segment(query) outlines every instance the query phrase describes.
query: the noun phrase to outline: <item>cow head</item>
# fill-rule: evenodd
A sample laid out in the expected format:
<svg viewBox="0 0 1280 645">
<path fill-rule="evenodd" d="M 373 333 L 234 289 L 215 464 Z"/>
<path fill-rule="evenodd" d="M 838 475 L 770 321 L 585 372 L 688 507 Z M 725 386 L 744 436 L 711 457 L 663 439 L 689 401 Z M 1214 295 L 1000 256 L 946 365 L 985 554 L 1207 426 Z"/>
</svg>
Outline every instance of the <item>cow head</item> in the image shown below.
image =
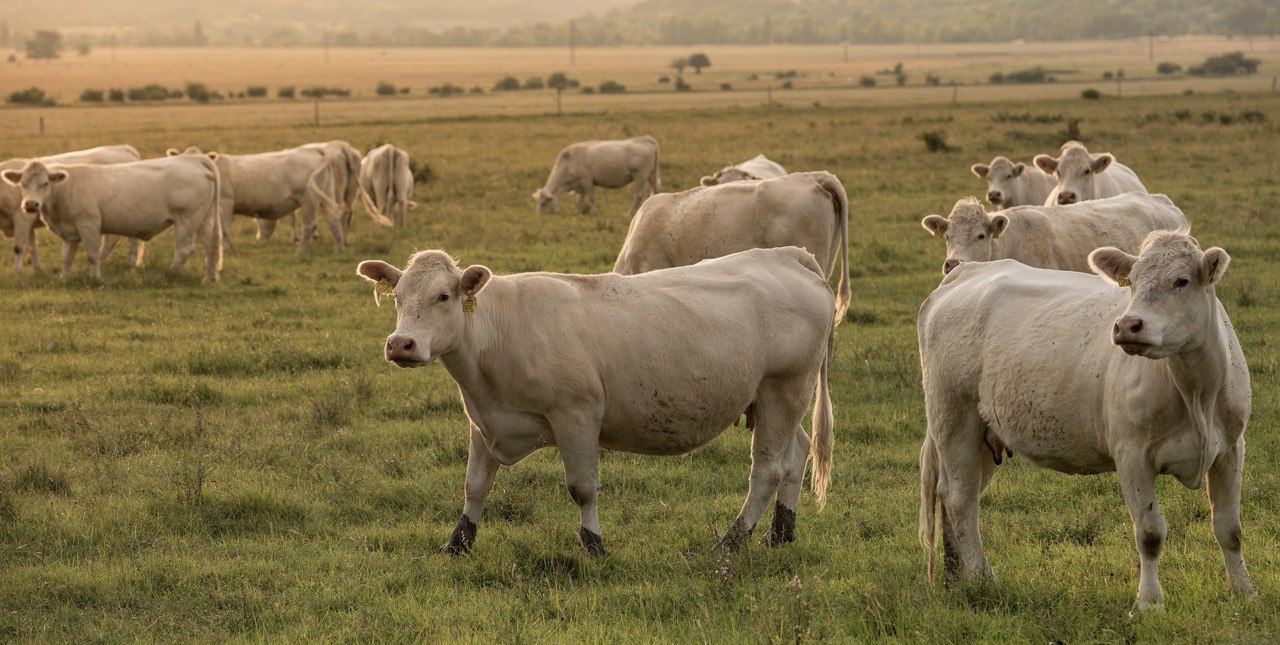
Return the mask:
<svg viewBox="0 0 1280 645">
<path fill-rule="evenodd" d="M 557 209 L 558 195 L 555 193 L 544 188 L 541 188 L 533 192 L 532 197 L 536 205 L 536 211 L 538 215 L 545 215 L 554 213 Z"/>
<path fill-rule="evenodd" d="M 1130 302 L 1124 313 L 1112 325 L 1112 341 L 1126 353 L 1153 359 L 1166 358 L 1197 342 L 1216 315 L 1218 308 L 1215 286 L 1225 273 L 1230 259 L 1223 249 L 1215 247 L 1202 251 L 1186 230 L 1176 231 L 1155 231 L 1148 235 L 1135 257 L 1113 247 L 1098 248 L 1089 255 L 1089 262 L 1095 272 L 1119 285 L 1131 287 Z"/>
<path fill-rule="evenodd" d="M 68 171 L 60 168 L 50 168 L 38 161 L 31 161 L 21 170 L 5 170 L 0 176 L 5 183 L 20 188 L 22 195 L 19 210 L 33 218 L 39 216 L 44 204 L 52 198 L 54 186 L 66 180 L 68 176 Z"/>
<path fill-rule="evenodd" d="M 988 190 L 985 196 L 988 202 L 998 207 L 1003 207 L 1016 193 L 1015 182 L 1025 171 L 1026 165 L 1022 163 L 1015 163 L 1003 156 L 998 156 L 989 164 L 975 164 L 970 168 L 974 175 L 980 178 L 985 178 L 988 182 Z"/>
<path fill-rule="evenodd" d="M 358 264 L 357 273 L 375 285 L 375 302 L 380 302 L 381 293 L 394 294 L 397 311 L 397 328 L 387 339 L 384 352 L 385 358 L 401 367 L 421 367 L 442 355 L 456 351 L 461 344 L 468 304 L 476 308 L 476 297 L 487 284 L 492 274 L 486 266 L 474 265 L 461 270 L 449 255 L 441 251 L 422 251 L 412 255 L 404 272 L 383 261 L 367 260 Z"/>
<path fill-rule="evenodd" d="M 195 146 L 191 146 L 182 152 L 174 148 L 169 148 L 166 152 L 166 156 L 193 155 L 197 156 L 205 153 L 201 149 Z M 210 152 L 206 155 L 212 160 L 217 160 L 220 155 L 216 152 Z"/>
<path fill-rule="evenodd" d="M 1079 142 L 1072 141 L 1063 145 L 1059 158 L 1055 159 L 1046 155 L 1037 155 L 1034 160 L 1035 165 L 1046 173 L 1057 175 L 1057 202 L 1060 206 L 1096 199 L 1095 176 L 1104 171 L 1114 162 L 1114 157 L 1109 153 L 1093 155 Z"/>
<path fill-rule="evenodd" d="M 930 215 L 924 218 L 921 223 L 925 230 L 934 236 L 946 241 L 948 255 L 942 267 L 943 275 L 947 274 L 962 262 L 983 262 L 995 259 L 995 241 L 1005 230 L 1010 222 L 1007 216 L 999 214 L 988 214 L 979 202 L 973 197 L 957 201 L 948 219 L 938 215 Z"/>
<path fill-rule="evenodd" d="M 713 186 L 732 182 L 750 180 L 757 180 L 761 178 L 746 171 L 734 166 L 728 166 L 715 173 L 714 175 L 701 177 L 700 184 L 703 186 Z"/>
</svg>

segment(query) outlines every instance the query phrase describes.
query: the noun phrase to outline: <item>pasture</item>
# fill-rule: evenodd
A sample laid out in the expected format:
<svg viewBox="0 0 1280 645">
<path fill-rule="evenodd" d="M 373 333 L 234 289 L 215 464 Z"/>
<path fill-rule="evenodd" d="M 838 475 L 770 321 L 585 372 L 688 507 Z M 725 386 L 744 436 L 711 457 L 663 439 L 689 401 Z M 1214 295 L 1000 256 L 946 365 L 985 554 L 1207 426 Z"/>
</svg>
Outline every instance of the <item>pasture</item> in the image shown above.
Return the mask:
<svg viewBox="0 0 1280 645">
<path fill-rule="evenodd" d="M 340 137 L 362 149 L 389 140 L 430 164 L 434 179 L 417 187 L 406 230 L 377 229 L 358 209 L 347 252 L 338 256 L 324 239 L 299 259 L 280 230 L 269 242 L 252 239 L 252 222 L 239 217 L 220 285 L 202 287 L 193 264 L 180 276 L 165 275 L 173 235 L 157 238 L 141 271 L 126 270 L 120 249 L 104 266 L 104 285 L 85 280 L 83 254 L 69 283 L 50 273 L 0 276 L 0 638 L 23 640 L 464 640 L 789 641 L 813 640 L 1222 641 L 1280 637 L 1280 352 L 1274 332 L 1280 328 L 1280 101 L 1274 95 L 1230 92 L 1082 102 L 1076 90 L 1037 101 L 839 106 L 823 98 L 766 107 L 756 95 L 735 107 L 618 101 L 581 114 L 437 116 L 347 101 L 348 116 L 315 128 L 305 104 L 282 117 L 274 105 L 47 110 L 52 128 L 44 138 L 7 126 L 0 138 L 5 157 L 127 141 L 150 157 L 187 144 L 232 152 L 265 150 Z M 394 326 L 394 307 L 376 308 L 354 265 L 370 257 L 401 265 L 417 249 L 438 248 L 501 273 L 536 270 L 595 273 L 610 269 L 626 231 L 630 191 L 598 191 L 601 215 L 535 215 L 530 197 L 567 141 L 651 134 L 661 142 L 663 187 L 680 191 L 725 164 L 764 152 L 791 170 L 828 169 L 850 192 L 853 305 L 838 334 L 832 383 L 837 421 L 833 487 L 824 512 L 804 493 L 795 543 L 775 550 L 753 544 L 725 558 L 711 548 L 742 502 L 749 464 L 749 433 L 733 427 L 705 450 L 678 459 L 604 453 L 600 515 L 609 555 L 593 561 L 576 544 L 577 515 L 553 449 L 499 473 L 472 556 L 437 556 L 461 509 L 468 427 L 455 387 L 439 365 L 407 372 L 382 361 L 382 342 Z M 1159 494 L 1170 531 L 1161 560 L 1167 610 L 1159 615 L 1131 616 L 1138 561 L 1130 523 L 1114 475 L 1076 479 L 1036 469 L 1017 457 L 1001 466 L 983 502 L 983 531 L 996 582 L 931 593 L 916 535 L 919 448 L 925 427 L 914 326 L 917 307 L 938 281 L 944 252 L 918 225 L 922 215 L 947 212 L 956 199 L 986 191 L 967 166 L 1003 153 L 1021 159 L 1056 150 L 1075 118 L 1082 141 L 1134 168 L 1152 191 L 1167 193 L 1187 213 L 1203 246 L 1222 245 L 1234 259 L 1219 291 L 1248 356 L 1255 391 L 1243 496 L 1245 552 L 1260 598 L 1249 603 L 1228 594 L 1205 494 L 1162 479 Z M 945 131 L 951 151 L 930 154 L 918 137 L 924 131 Z M 0 122 L 31 123 L 37 110 L 4 110 Z M 56 266 L 57 244 L 45 231 L 40 251 Z"/>
</svg>

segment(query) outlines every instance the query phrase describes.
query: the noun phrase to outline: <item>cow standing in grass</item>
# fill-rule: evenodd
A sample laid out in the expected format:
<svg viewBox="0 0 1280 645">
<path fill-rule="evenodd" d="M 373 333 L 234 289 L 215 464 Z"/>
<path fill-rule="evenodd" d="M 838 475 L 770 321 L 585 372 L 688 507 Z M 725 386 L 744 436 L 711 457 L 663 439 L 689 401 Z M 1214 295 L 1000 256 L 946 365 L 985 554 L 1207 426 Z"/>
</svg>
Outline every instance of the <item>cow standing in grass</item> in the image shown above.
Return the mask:
<svg viewBox="0 0 1280 645">
<path fill-rule="evenodd" d="M 1045 204 L 1055 185 L 1054 179 L 1039 168 L 1020 162 L 1016 163 L 1003 156 L 996 156 L 989 165 L 979 163 L 971 165 L 971 172 L 976 176 L 988 181 L 987 201 L 999 209 L 1025 205 L 1037 206 Z"/>
<path fill-rule="evenodd" d="M 689 266 L 632 276 L 535 273 L 495 276 L 484 266 L 459 267 L 442 251 L 415 253 L 404 271 L 382 261 L 362 261 L 357 273 L 375 284 L 375 297 L 390 290 L 396 299 L 397 327 L 385 342 L 385 358 L 402 367 L 420 367 L 438 359 L 458 385 L 471 426 L 463 514 L 442 551 L 456 555 L 471 550 L 481 513 L 500 464 L 511 466 L 540 448 L 556 446 L 564 464 L 569 494 L 581 509 L 580 542 L 592 555 L 604 552 L 597 510 L 600 448 L 653 455 L 683 455 L 708 443 L 747 411 L 755 422 L 747 501 L 722 543 L 735 545 L 748 537 L 771 501 L 777 501 L 767 542 L 776 544 L 793 540 L 795 516 L 808 454 L 813 456 L 812 488 L 822 504 L 829 482 L 834 426 L 827 380 L 832 348 L 833 297 L 821 268 L 807 250 L 791 248 L 751 250 Z M 817 387 L 811 441 L 800 424 Z"/>
<path fill-rule="evenodd" d="M 1213 531 L 1223 553 L 1230 588 L 1247 596 L 1255 593 L 1241 553 L 1240 496 L 1245 448 L 1243 433 L 1251 411 L 1250 375 L 1239 342 L 1215 289 L 1227 269 L 1229 255 L 1219 247 L 1203 251 L 1184 231 L 1151 232 L 1136 256 L 1112 247 L 1096 249 L 1089 258 L 1099 276 L 1031 268 L 1013 261 L 965 264 L 950 273 L 920 308 L 918 332 L 928 427 L 921 454 L 920 538 L 927 552 L 932 580 L 939 509 L 947 580 L 991 577 L 979 530 L 979 499 L 1006 450 L 1040 466 L 1075 475 L 1115 471 L 1132 519 L 1141 568 L 1137 600 L 1139 609 L 1159 608 L 1163 600 L 1156 563 L 1166 538 L 1166 527 L 1155 493 L 1156 475 L 1169 474 L 1189 488 L 1200 489 L 1207 476 Z"/>
<path fill-rule="evenodd" d="M 418 203 L 410 199 L 414 186 L 414 177 L 410 165 L 408 153 L 390 144 L 385 144 L 370 151 L 362 161 L 359 176 L 359 184 L 367 210 L 378 220 L 384 220 L 397 227 L 404 227 L 406 213 L 417 208 Z"/>
<path fill-rule="evenodd" d="M 1056 176 L 1056 184 L 1044 203 L 1048 205 L 1063 205 L 1115 196 L 1130 192 L 1148 192 L 1134 171 L 1117 161 L 1111 153 L 1090 154 L 1081 142 L 1069 141 L 1061 147 L 1059 157 L 1055 158 L 1042 154 L 1034 157 L 1034 164 L 1046 173 Z"/>
<path fill-rule="evenodd" d="M 579 194 L 579 210 L 584 213 L 597 213 L 597 206 L 594 191 L 596 187 L 621 188 L 633 183 L 636 185 L 636 196 L 628 215 L 634 215 L 648 194 L 661 192 L 659 150 L 657 140 L 650 136 L 641 136 L 625 140 L 589 141 L 572 144 L 561 151 L 544 187 L 532 193 L 539 214 L 555 213 L 559 197 L 568 190 Z"/>
</svg>

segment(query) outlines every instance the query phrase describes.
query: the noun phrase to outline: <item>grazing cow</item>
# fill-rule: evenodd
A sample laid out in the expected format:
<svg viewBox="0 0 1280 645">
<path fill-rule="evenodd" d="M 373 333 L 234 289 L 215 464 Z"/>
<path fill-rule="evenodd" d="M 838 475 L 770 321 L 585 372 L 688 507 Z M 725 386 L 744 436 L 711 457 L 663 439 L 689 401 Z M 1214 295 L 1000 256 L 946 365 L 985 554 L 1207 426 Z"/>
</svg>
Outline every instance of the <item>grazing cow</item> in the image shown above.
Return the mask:
<svg viewBox="0 0 1280 645">
<path fill-rule="evenodd" d="M 359 183 L 367 210 L 375 219 L 393 226 L 404 227 L 406 212 L 417 208 L 419 204 L 410 199 L 415 184 L 407 153 L 391 144 L 386 144 L 370 151 L 360 166 Z"/>
<path fill-rule="evenodd" d="M 921 454 L 920 539 L 928 554 L 930 581 L 933 576 L 937 515 L 940 506 L 946 579 L 991 577 L 979 530 L 979 498 L 1005 451 L 1021 455 L 1037 465 L 1069 474 L 1116 473 L 1132 519 L 1141 565 L 1137 601 L 1139 609 L 1160 608 L 1163 598 L 1156 565 L 1167 531 L 1155 493 L 1157 474 L 1171 475 L 1188 488 L 1199 489 L 1207 475 L 1213 532 L 1224 556 L 1229 586 L 1248 597 L 1255 593 L 1242 556 L 1239 508 L 1245 446 L 1243 435 L 1251 410 L 1250 374 L 1233 327 L 1214 290 L 1230 261 L 1226 252 L 1216 247 L 1203 252 L 1185 231 L 1155 231 L 1146 238 L 1137 256 L 1109 247 L 1094 250 L 1089 259 L 1099 276 L 1031 268 L 1013 261 L 964 265 L 949 275 L 921 306 L 918 331 L 928 427 Z"/>
<path fill-rule="evenodd" d="M 419 367 L 438 359 L 458 385 L 471 426 L 463 514 L 442 552 L 456 555 L 470 550 L 498 465 L 513 465 L 541 447 L 556 446 L 564 464 L 569 495 L 581 508 L 580 542 L 593 555 L 604 552 L 597 509 L 600 448 L 653 455 L 683 455 L 708 443 L 747 410 L 755 425 L 747 500 L 721 545 L 734 546 L 747 539 L 771 500 L 777 499 L 768 544 L 793 541 L 795 516 L 808 454 L 814 459 L 811 487 L 822 504 L 830 477 L 833 418 L 827 381 L 832 345 L 832 292 L 812 255 L 801 248 L 754 249 L 693 265 L 633 276 L 532 273 L 498 276 L 478 264 L 462 270 L 442 251 L 415 253 L 404 272 L 382 261 L 362 261 L 357 272 L 375 284 L 375 295 L 393 289 L 397 308 L 397 328 L 386 340 L 385 358 L 401 367 Z M 816 391 L 812 440 L 804 434 L 800 421 Z"/>
<path fill-rule="evenodd" d="M 753 158 L 736 165 L 726 167 L 718 171 L 713 175 L 701 177 L 700 186 L 711 186 L 738 181 L 776 178 L 786 175 L 787 171 L 779 164 L 769 159 L 762 153 Z"/>
<path fill-rule="evenodd" d="M 317 148 L 297 148 L 274 152 L 244 155 L 230 155 L 213 152 L 206 154 L 195 146 L 181 152 L 170 148 L 167 155 L 206 156 L 215 161 L 222 177 L 220 213 L 224 252 L 231 249 L 232 215 L 240 215 L 276 221 L 300 209 L 304 228 L 299 240 L 299 253 L 304 255 L 315 236 L 317 210 L 323 215 L 334 238 L 335 251 L 345 250 L 345 236 L 342 226 L 343 206 L 332 197 L 335 193 L 330 163 L 324 152 Z"/>
<path fill-rule="evenodd" d="M 1044 205 L 1056 182 L 1051 177 L 1037 167 L 1029 166 L 1021 162 L 1015 163 L 1006 157 L 997 155 L 990 164 L 977 163 L 971 166 L 971 171 L 975 176 L 988 180 L 987 201 L 999 209 L 1025 205 Z"/>
<path fill-rule="evenodd" d="M 193 251 L 197 236 L 204 245 L 206 260 L 205 282 L 217 281 L 221 260 L 219 237 L 220 223 L 219 212 L 220 173 L 212 160 L 201 155 L 179 158 L 163 158 L 112 165 L 46 165 L 38 161 L 29 162 L 22 170 L 7 170 L 0 174 L 5 182 L 20 187 L 22 192 L 20 232 L 24 234 L 38 212 L 52 233 L 62 238 L 63 278 L 69 277 L 77 247 L 83 242 L 88 260 L 90 278 L 100 279 L 101 234 L 111 234 L 147 240 L 172 226 L 175 230 L 175 251 L 171 271 L 180 271 Z"/>
<path fill-rule="evenodd" d="M 848 202 L 846 192 L 839 180 L 831 173 L 819 171 L 793 174 L 773 179 L 737 181 L 710 187 L 699 187 L 679 193 L 664 193 L 647 200 L 635 215 L 614 267 L 615 272 L 628 275 L 685 265 L 753 248 L 799 246 L 812 252 L 827 276 L 833 274 L 838 257 L 842 266 L 835 319 L 838 325 L 848 307 L 851 297 L 848 269 Z"/>
<path fill-rule="evenodd" d="M 359 194 L 359 175 L 362 158 L 358 150 L 345 141 L 334 140 L 329 142 L 305 144 L 299 147 L 303 149 L 317 149 L 322 151 L 329 162 L 334 186 L 333 199 L 343 207 L 342 221 L 343 241 L 349 238 L 350 228 L 354 213 L 354 204 Z M 278 220 L 266 219 L 256 219 L 257 239 L 271 239 Z M 297 242 L 300 236 L 298 228 L 298 219 L 294 213 L 288 216 L 292 233 L 292 241 Z M 376 222 L 385 226 L 390 224 L 374 216 Z"/>
<path fill-rule="evenodd" d="M 140 160 L 141 156 L 132 145 L 111 145 L 41 157 L 36 160 L 46 164 L 103 164 L 126 163 Z M 14 237 L 14 216 L 21 203 L 21 189 L 0 181 L 0 229 L 7 237 Z M 21 273 L 24 255 L 29 251 L 33 270 L 41 270 L 35 233 L 35 229 L 45 226 L 37 217 L 25 239 L 15 239 L 15 272 Z M 130 240 L 130 266 L 140 265 L 143 250 L 141 241 Z M 33 159 L 15 158 L 0 162 L 0 170 L 19 170 Z M 116 243 L 116 236 L 108 236 L 104 241 L 104 247 L 101 255 L 104 259 Z"/>
<path fill-rule="evenodd" d="M 1130 193 L 1119 196 L 1068 206 L 1021 206 L 989 214 L 975 198 L 958 200 L 948 218 L 930 214 L 922 220 L 922 225 L 930 234 L 946 241 L 948 254 L 941 271 L 946 274 L 962 263 L 1012 259 L 1034 267 L 1072 271 L 1089 272 L 1088 254 L 1101 246 L 1114 246 L 1134 252 L 1152 230 L 1177 229 L 1188 225 L 1185 216 L 1166 196 L 1159 194 Z"/>
<path fill-rule="evenodd" d="M 539 214 L 555 213 L 559 197 L 568 190 L 579 194 L 579 210 L 584 213 L 597 213 L 597 206 L 594 194 L 594 187 L 621 188 L 635 182 L 636 196 L 629 214 L 633 215 L 650 191 L 657 193 L 661 192 L 659 173 L 659 150 L 657 140 L 650 136 L 642 136 L 625 140 L 589 141 L 572 144 L 561 151 L 544 187 L 532 193 Z"/>
<path fill-rule="evenodd" d="M 1056 184 L 1046 199 L 1044 205 L 1063 205 L 1115 196 L 1130 192 L 1148 192 L 1134 171 L 1118 162 L 1111 153 L 1090 154 L 1081 142 L 1070 141 L 1062 145 L 1058 159 L 1042 154 L 1033 159 L 1035 165 L 1046 173 L 1056 175 Z"/>
</svg>

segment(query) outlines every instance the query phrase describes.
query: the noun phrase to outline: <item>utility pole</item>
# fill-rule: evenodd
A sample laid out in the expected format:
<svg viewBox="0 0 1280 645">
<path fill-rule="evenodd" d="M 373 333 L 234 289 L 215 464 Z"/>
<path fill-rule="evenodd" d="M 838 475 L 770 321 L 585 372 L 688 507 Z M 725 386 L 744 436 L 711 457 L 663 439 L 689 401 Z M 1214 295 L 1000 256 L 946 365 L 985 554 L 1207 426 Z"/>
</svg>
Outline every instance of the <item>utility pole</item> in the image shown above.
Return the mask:
<svg viewBox="0 0 1280 645">
<path fill-rule="evenodd" d="M 314 100 L 314 122 L 315 126 L 319 127 L 320 123 L 320 99 L 317 95 Z"/>
<path fill-rule="evenodd" d="M 326 29 L 323 35 L 324 61 L 327 66 L 330 61 L 330 31 Z"/>
<path fill-rule="evenodd" d="M 958 86 L 957 82 L 953 80 L 951 84 L 953 88 L 952 103 L 954 105 L 958 105 Z"/>
<path fill-rule="evenodd" d="M 849 62 L 849 44 L 847 32 L 847 22 L 842 22 L 841 27 L 841 39 L 843 47 L 843 62 L 848 65 Z"/>
<path fill-rule="evenodd" d="M 558 117 L 562 115 L 562 107 L 561 100 L 563 89 L 562 87 L 556 87 L 556 101 L 557 109 L 556 113 Z"/>
</svg>

